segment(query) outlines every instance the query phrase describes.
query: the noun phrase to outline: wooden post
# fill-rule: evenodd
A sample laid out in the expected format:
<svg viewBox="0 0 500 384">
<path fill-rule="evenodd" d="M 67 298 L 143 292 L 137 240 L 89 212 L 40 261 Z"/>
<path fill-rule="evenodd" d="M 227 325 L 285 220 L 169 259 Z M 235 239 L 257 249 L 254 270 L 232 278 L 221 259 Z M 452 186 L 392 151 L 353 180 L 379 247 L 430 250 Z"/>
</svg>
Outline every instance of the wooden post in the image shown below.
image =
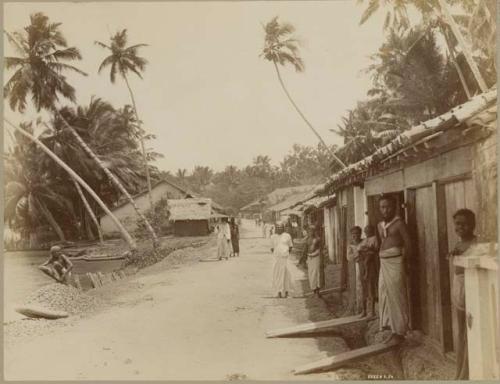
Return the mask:
<svg viewBox="0 0 500 384">
<path fill-rule="evenodd" d="M 475 380 L 499 379 L 498 352 L 499 333 L 498 324 L 498 282 L 497 278 L 498 268 L 495 258 L 481 255 L 477 257 L 465 255 L 456 258 L 455 264 L 465 267 L 466 318 L 467 322 L 469 367 L 469 379 Z M 490 259 L 488 268 L 482 268 L 482 259 Z"/>
<path fill-rule="evenodd" d="M 441 307 L 441 322 L 440 329 L 442 340 L 441 346 L 444 353 L 453 349 L 453 327 L 449 326 L 452 324 L 451 289 L 449 263 L 447 256 L 449 252 L 448 245 L 448 239 L 447 216 L 445 188 L 444 184 L 439 184 L 435 182 L 434 187 L 436 195 L 437 223 L 438 233 L 439 281 Z"/>
</svg>

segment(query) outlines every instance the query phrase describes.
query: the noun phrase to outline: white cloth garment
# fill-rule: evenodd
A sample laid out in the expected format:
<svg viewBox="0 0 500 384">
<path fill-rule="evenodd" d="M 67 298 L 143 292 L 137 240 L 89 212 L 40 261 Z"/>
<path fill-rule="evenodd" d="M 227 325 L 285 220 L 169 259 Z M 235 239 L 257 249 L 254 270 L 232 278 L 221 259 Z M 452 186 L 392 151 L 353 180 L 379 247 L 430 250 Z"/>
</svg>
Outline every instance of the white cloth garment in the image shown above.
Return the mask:
<svg viewBox="0 0 500 384">
<path fill-rule="evenodd" d="M 288 267 L 289 248 L 293 246 L 292 237 L 287 233 L 283 233 L 279 235 L 275 234 L 271 237 L 271 242 L 273 250 L 273 254 L 275 259 L 273 270 L 273 276 L 272 287 L 274 295 L 283 294 L 286 292 L 290 292 L 292 288 L 291 274 Z"/>
<path fill-rule="evenodd" d="M 217 256 L 219 259 L 224 258 L 228 258 L 231 251 L 231 246 L 230 242 L 231 238 L 230 228 L 228 223 L 222 223 L 218 225 L 217 236 Z"/>
<path fill-rule="evenodd" d="M 396 256 L 397 254 L 401 255 L 401 249 L 391 248 L 380 252 L 379 298 L 380 328 L 389 326 L 394 334 L 405 335 L 408 329 L 409 320 L 408 311 L 406 280 L 404 270 L 403 256 Z"/>
<path fill-rule="evenodd" d="M 312 290 L 316 290 L 314 289 L 320 288 L 320 259 L 319 254 L 318 256 L 312 257 L 308 257 L 307 260 L 308 276 L 310 288 Z"/>
</svg>

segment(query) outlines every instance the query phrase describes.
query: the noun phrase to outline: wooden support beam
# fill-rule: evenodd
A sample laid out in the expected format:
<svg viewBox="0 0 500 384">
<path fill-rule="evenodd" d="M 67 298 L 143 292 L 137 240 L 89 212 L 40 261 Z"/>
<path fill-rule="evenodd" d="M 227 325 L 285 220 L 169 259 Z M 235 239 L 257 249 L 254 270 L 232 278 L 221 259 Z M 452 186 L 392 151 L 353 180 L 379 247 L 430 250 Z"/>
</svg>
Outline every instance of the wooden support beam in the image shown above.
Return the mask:
<svg viewBox="0 0 500 384">
<path fill-rule="evenodd" d="M 392 342 L 376 344 L 346 352 L 308 364 L 299 367 L 292 372 L 296 375 L 312 373 L 322 371 L 330 370 L 339 368 L 347 364 L 355 362 L 377 354 L 388 352 L 398 346 L 399 342 L 395 341 L 390 341 Z"/>
<path fill-rule="evenodd" d="M 290 327 L 281 329 L 273 330 L 266 332 L 266 338 L 285 337 L 294 336 L 304 334 L 316 332 L 320 331 L 331 330 L 339 326 L 364 322 L 372 318 L 364 317 L 362 318 L 358 315 L 352 316 L 317 322 L 313 322 Z"/>
<path fill-rule="evenodd" d="M 331 288 L 320 290 L 320 294 L 333 293 L 338 293 L 342 290 L 341 289 L 340 287 L 334 287 L 332 288 Z M 309 297 L 314 295 L 315 293 L 312 291 L 311 291 L 304 294 L 304 297 Z"/>
<path fill-rule="evenodd" d="M 73 276 L 74 278 L 74 282 L 77 289 L 81 290 L 83 289 L 81 284 L 79 275 L 78 274 L 74 274 Z"/>
</svg>

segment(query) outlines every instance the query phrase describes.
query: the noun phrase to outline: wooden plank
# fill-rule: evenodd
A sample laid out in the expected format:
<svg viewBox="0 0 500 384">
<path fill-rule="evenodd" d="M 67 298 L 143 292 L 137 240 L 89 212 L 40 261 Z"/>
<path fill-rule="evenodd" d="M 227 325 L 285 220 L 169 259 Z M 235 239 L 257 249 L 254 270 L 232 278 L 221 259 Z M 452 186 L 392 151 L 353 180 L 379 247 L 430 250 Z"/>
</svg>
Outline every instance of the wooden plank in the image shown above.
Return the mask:
<svg viewBox="0 0 500 384">
<path fill-rule="evenodd" d="M 299 367 L 292 372 L 296 375 L 312 373 L 322 371 L 336 369 L 341 367 L 347 364 L 355 362 L 371 356 L 387 352 L 398 346 L 399 342 L 395 341 L 392 341 L 388 343 L 380 343 L 342 353 Z"/>
<path fill-rule="evenodd" d="M 329 330 L 338 326 L 354 324 L 367 321 L 370 318 L 366 317 L 362 318 L 358 316 L 352 316 L 323 321 L 307 323 L 285 328 L 270 331 L 266 332 L 266 337 L 269 338 L 291 336 L 306 333 Z"/>
<path fill-rule="evenodd" d="M 342 290 L 341 289 L 340 287 L 334 287 L 332 288 L 331 288 L 320 290 L 320 294 L 334 293 L 338 293 Z M 309 297 L 314 295 L 315 293 L 312 291 L 311 291 L 304 294 L 304 297 Z"/>
<path fill-rule="evenodd" d="M 101 272 L 97 272 L 97 274 L 96 274 L 101 286 L 105 285 L 106 284 L 106 280 L 104 274 Z"/>
<path fill-rule="evenodd" d="M 79 275 L 75 274 L 73 276 L 75 284 L 77 288 L 77 289 L 82 290 L 82 286 L 81 284 Z"/>
<path fill-rule="evenodd" d="M 439 272 L 441 303 L 441 317 L 442 321 L 439 327 L 442 334 L 442 352 L 453 351 L 453 329 L 448 325 L 452 324 L 451 293 L 450 279 L 449 262 L 446 256 L 449 252 L 448 241 L 446 195 L 445 186 L 441 184 L 435 183 L 437 215 L 438 241 L 439 255 Z"/>
</svg>

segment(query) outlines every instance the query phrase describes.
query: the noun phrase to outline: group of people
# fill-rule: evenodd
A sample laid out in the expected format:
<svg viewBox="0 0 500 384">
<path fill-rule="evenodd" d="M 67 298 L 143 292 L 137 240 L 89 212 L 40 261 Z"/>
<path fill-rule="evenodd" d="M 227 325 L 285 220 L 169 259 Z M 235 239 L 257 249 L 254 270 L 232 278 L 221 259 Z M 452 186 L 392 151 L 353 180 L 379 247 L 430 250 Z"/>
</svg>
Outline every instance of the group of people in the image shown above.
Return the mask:
<svg viewBox="0 0 500 384">
<path fill-rule="evenodd" d="M 389 195 L 383 195 L 379 201 L 379 208 L 382 219 L 375 228 L 369 225 L 364 228 L 365 238 L 362 238 L 362 229 L 358 226 L 351 228 L 351 240 L 347 252 L 347 260 L 355 262 L 356 276 L 356 303 L 361 317 L 375 317 L 375 301 L 378 296 L 379 324 L 381 330 L 390 330 L 392 334 L 383 342 L 387 343 L 391 341 L 401 342 L 409 329 L 409 306 L 407 286 L 414 246 L 405 222 L 397 213 L 397 201 Z M 275 233 L 271 237 L 271 251 L 275 257 L 273 273 L 273 292 L 278 298 L 287 297 L 292 288 L 292 279 L 286 263 L 293 246 L 292 236 L 285 229 L 284 223 L 277 223 Z M 465 309 L 464 269 L 456 266 L 453 273 L 452 292 L 452 303 L 458 322 L 457 370 L 456 379 L 468 379 L 467 333 Z M 302 261 L 306 259 L 310 288 L 315 294 L 320 295 L 320 262 L 321 242 L 319 232 L 315 227 L 309 227 L 306 238 Z M 475 213 L 468 209 L 460 209 L 453 216 L 455 231 L 460 239 L 448 256 L 449 259 L 462 254 L 478 240 L 475 234 Z"/>
<path fill-rule="evenodd" d="M 235 257 L 239 256 L 240 252 L 239 245 L 239 227 L 234 217 L 228 222 L 228 218 L 224 217 L 221 221 L 216 227 L 217 237 L 217 254 L 218 260 L 226 259 L 227 261 L 231 257 Z"/>
</svg>

